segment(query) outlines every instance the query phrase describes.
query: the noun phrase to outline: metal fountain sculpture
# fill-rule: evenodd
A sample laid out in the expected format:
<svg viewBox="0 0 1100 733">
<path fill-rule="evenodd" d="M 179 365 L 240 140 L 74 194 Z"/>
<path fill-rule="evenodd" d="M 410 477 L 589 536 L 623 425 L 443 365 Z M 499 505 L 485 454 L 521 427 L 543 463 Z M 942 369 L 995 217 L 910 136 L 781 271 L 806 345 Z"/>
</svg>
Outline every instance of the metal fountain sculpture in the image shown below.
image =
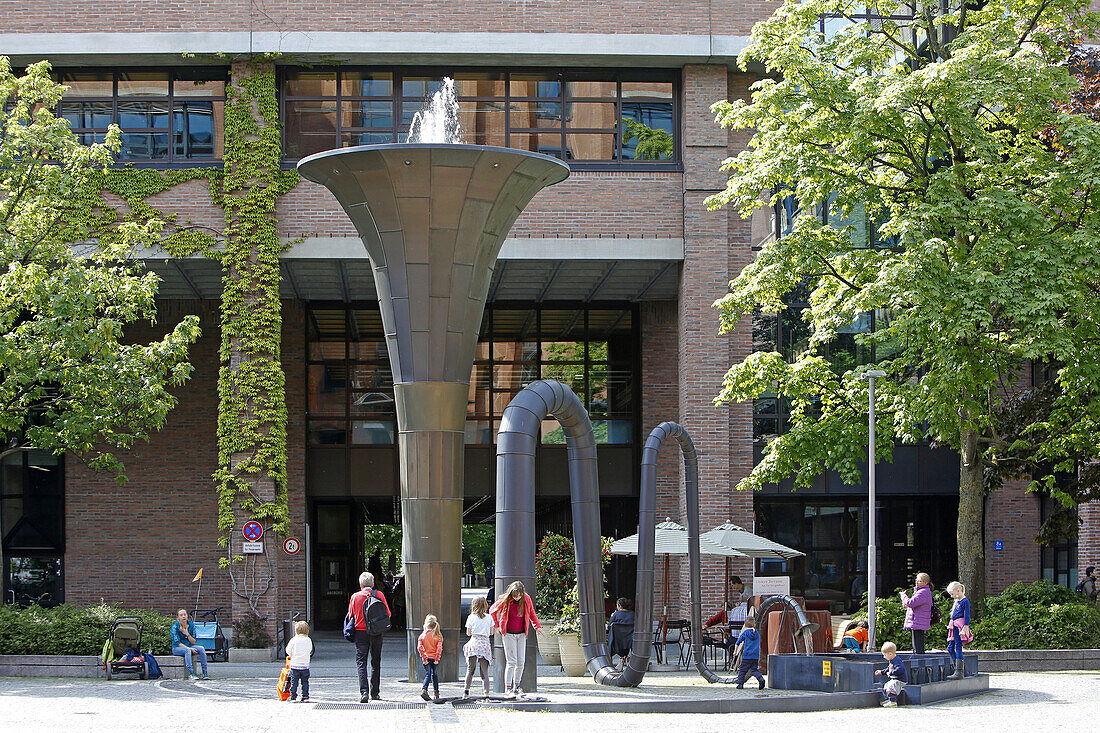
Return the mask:
<svg viewBox="0 0 1100 733">
<path fill-rule="evenodd" d="M 429 612 L 438 615 L 446 641 L 439 671 L 442 681 L 455 680 L 458 673 L 464 437 L 471 370 L 491 278 L 505 236 L 530 199 L 543 188 L 566 179 L 570 171 L 564 163 L 548 156 L 505 148 L 460 144 L 453 85 L 446 85 L 439 108 L 450 118 L 439 120 L 422 112 L 413 126 L 427 139 L 417 142 L 354 147 L 317 153 L 298 162 L 302 177 L 328 187 L 351 218 L 371 260 L 394 382 L 398 429 L 403 560 L 405 569 L 410 680 L 420 669 L 416 654 L 417 623 Z"/>
</svg>

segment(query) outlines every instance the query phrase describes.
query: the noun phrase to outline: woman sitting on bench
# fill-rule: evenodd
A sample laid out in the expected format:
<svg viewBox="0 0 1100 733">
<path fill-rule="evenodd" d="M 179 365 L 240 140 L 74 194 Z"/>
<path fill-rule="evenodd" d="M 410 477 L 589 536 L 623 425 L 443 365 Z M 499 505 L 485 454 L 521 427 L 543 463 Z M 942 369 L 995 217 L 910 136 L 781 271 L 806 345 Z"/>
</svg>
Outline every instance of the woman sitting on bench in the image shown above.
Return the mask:
<svg viewBox="0 0 1100 733">
<path fill-rule="evenodd" d="M 206 649 L 196 643 L 196 628 L 193 622 L 189 620 L 187 610 L 180 608 L 177 613 L 177 620 L 171 627 L 170 631 L 173 655 L 182 656 L 189 677 L 194 680 L 201 679 L 208 679 L 208 661 Z M 198 653 L 202 669 L 201 677 L 195 673 L 193 668 L 192 653 Z"/>
</svg>

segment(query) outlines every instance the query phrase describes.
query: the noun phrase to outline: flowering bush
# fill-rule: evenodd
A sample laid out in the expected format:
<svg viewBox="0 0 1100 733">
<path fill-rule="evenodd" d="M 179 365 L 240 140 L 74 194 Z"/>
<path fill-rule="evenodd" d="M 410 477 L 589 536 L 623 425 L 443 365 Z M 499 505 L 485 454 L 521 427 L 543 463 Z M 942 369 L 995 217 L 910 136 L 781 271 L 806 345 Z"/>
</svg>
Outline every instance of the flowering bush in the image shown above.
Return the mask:
<svg viewBox="0 0 1100 733">
<path fill-rule="evenodd" d="M 554 635 L 573 634 L 580 634 L 579 619 L 579 604 L 578 589 L 575 583 L 567 592 L 565 602 L 560 611 L 560 617 L 555 627 L 550 633 Z"/>
<path fill-rule="evenodd" d="M 544 536 L 538 547 L 535 560 L 536 582 L 535 604 L 537 615 L 558 618 L 567 602 L 569 593 L 576 583 L 574 543 L 571 539 L 558 534 L 551 533 Z"/>
</svg>

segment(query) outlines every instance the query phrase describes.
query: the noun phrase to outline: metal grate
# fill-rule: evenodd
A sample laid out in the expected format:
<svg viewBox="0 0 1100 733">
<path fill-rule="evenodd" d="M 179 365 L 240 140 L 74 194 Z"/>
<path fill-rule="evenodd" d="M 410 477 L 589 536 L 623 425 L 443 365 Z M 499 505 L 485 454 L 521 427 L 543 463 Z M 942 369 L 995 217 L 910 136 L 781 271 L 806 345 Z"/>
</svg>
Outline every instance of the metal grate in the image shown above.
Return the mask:
<svg viewBox="0 0 1100 733">
<path fill-rule="evenodd" d="M 379 710 L 404 710 L 423 709 L 426 703 L 408 703 L 386 702 L 375 701 L 368 704 L 362 703 L 318 703 L 314 705 L 314 709 L 321 710 L 337 710 L 360 709 L 364 711 Z"/>
<path fill-rule="evenodd" d="M 428 705 L 428 710 L 433 723 L 446 724 L 457 724 L 460 722 L 453 706 L 449 703 L 443 704 L 434 704 Z"/>
</svg>

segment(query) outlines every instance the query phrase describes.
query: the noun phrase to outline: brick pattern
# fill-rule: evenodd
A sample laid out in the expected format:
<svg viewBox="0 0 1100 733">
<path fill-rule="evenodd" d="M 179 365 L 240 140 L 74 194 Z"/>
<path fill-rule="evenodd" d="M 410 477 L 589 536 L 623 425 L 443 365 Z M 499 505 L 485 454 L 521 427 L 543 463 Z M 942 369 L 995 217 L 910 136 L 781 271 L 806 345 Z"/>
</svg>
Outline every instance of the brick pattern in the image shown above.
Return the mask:
<svg viewBox="0 0 1100 733">
<path fill-rule="evenodd" d="M 1028 481 L 1023 480 L 1008 481 L 998 490 L 990 494 L 987 503 L 985 537 L 986 569 L 986 594 L 997 594 L 1016 581 L 1031 582 L 1041 577 L 1040 560 L 1040 549 L 1034 539 L 1040 525 L 1040 508 L 1038 495 L 1025 491 Z M 993 550 L 996 539 L 1002 541 L 1004 549 L 1000 551 Z"/>
<path fill-rule="evenodd" d="M 458 0 L 444 4 L 428 0 L 382 0 L 364 5 L 331 0 L 303 3 L 286 0 L 258 0 L 254 4 L 230 0 L 200 0 L 183 4 L 175 0 L 145 0 L 92 2 L 88 0 L 68 0 L 63 14 L 46 7 L 34 8 L 19 0 L 1 0 L 0 5 L 0 32 L 93 32 L 204 31 L 372 31 L 527 32 L 701 34 L 747 34 L 755 22 L 768 16 L 779 4 L 760 0 L 683 0 L 670 4 L 647 0 L 619 0 L 615 2 L 579 3 L 562 0 Z"/>
<path fill-rule="evenodd" d="M 195 368 L 190 381 L 173 391 L 180 403 L 169 415 L 165 427 L 125 455 L 127 482 L 119 486 L 111 475 L 92 471 L 73 454 L 66 456 L 65 519 L 66 535 L 65 600 L 82 606 L 105 600 L 133 608 L 150 608 L 166 613 L 194 606 L 197 585 L 190 582 L 199 568 L 204 570 L 200 607 L 225 609 L 218 615 L 223 624 L 231 625 L 233 600 L 227 573 L 217 565 L 225 550 L 217 545 L 217 500 L 211 477 L 217 466 L 216 430 L 219 314 L 216 302 L 174 300 L 160 303 L 157 325 L 131 328 L 128 335 L 135 343 L 158 338 L 186 314 L 200 315 L 202 335 L 190 353 Z M 304 541 L 305 503 L 304 480 L 304 309 L 300 303 L 284 303 L 283 354 L 290 420 L 288 446 L 288 487 L 292 534 Z M 270 627 L 290 612 L 305 608 L 305 551 L 290 557 L 282 551 L 282 537 L 267 534 L 266 556 L 277 565 L 278 590 L 267 603 Z M 233 541 L 240 542 L 240 530 L 235 531 Z"/>
<path fill-rule="evenodd" d="M 571 174 L 568 180 L 538 193 L 513 227 L 509 237 L 657 237 L 678 238 L 683 236 L 682 201 L 682 172 L 604 172 L 578 171 Z M 352 223 L 332 195 L 320 185 L 304 181 L 278 200 L 277 211 L 281 233 L 288 237 L 311 236 L 357 236 Z"/>
</svg>

